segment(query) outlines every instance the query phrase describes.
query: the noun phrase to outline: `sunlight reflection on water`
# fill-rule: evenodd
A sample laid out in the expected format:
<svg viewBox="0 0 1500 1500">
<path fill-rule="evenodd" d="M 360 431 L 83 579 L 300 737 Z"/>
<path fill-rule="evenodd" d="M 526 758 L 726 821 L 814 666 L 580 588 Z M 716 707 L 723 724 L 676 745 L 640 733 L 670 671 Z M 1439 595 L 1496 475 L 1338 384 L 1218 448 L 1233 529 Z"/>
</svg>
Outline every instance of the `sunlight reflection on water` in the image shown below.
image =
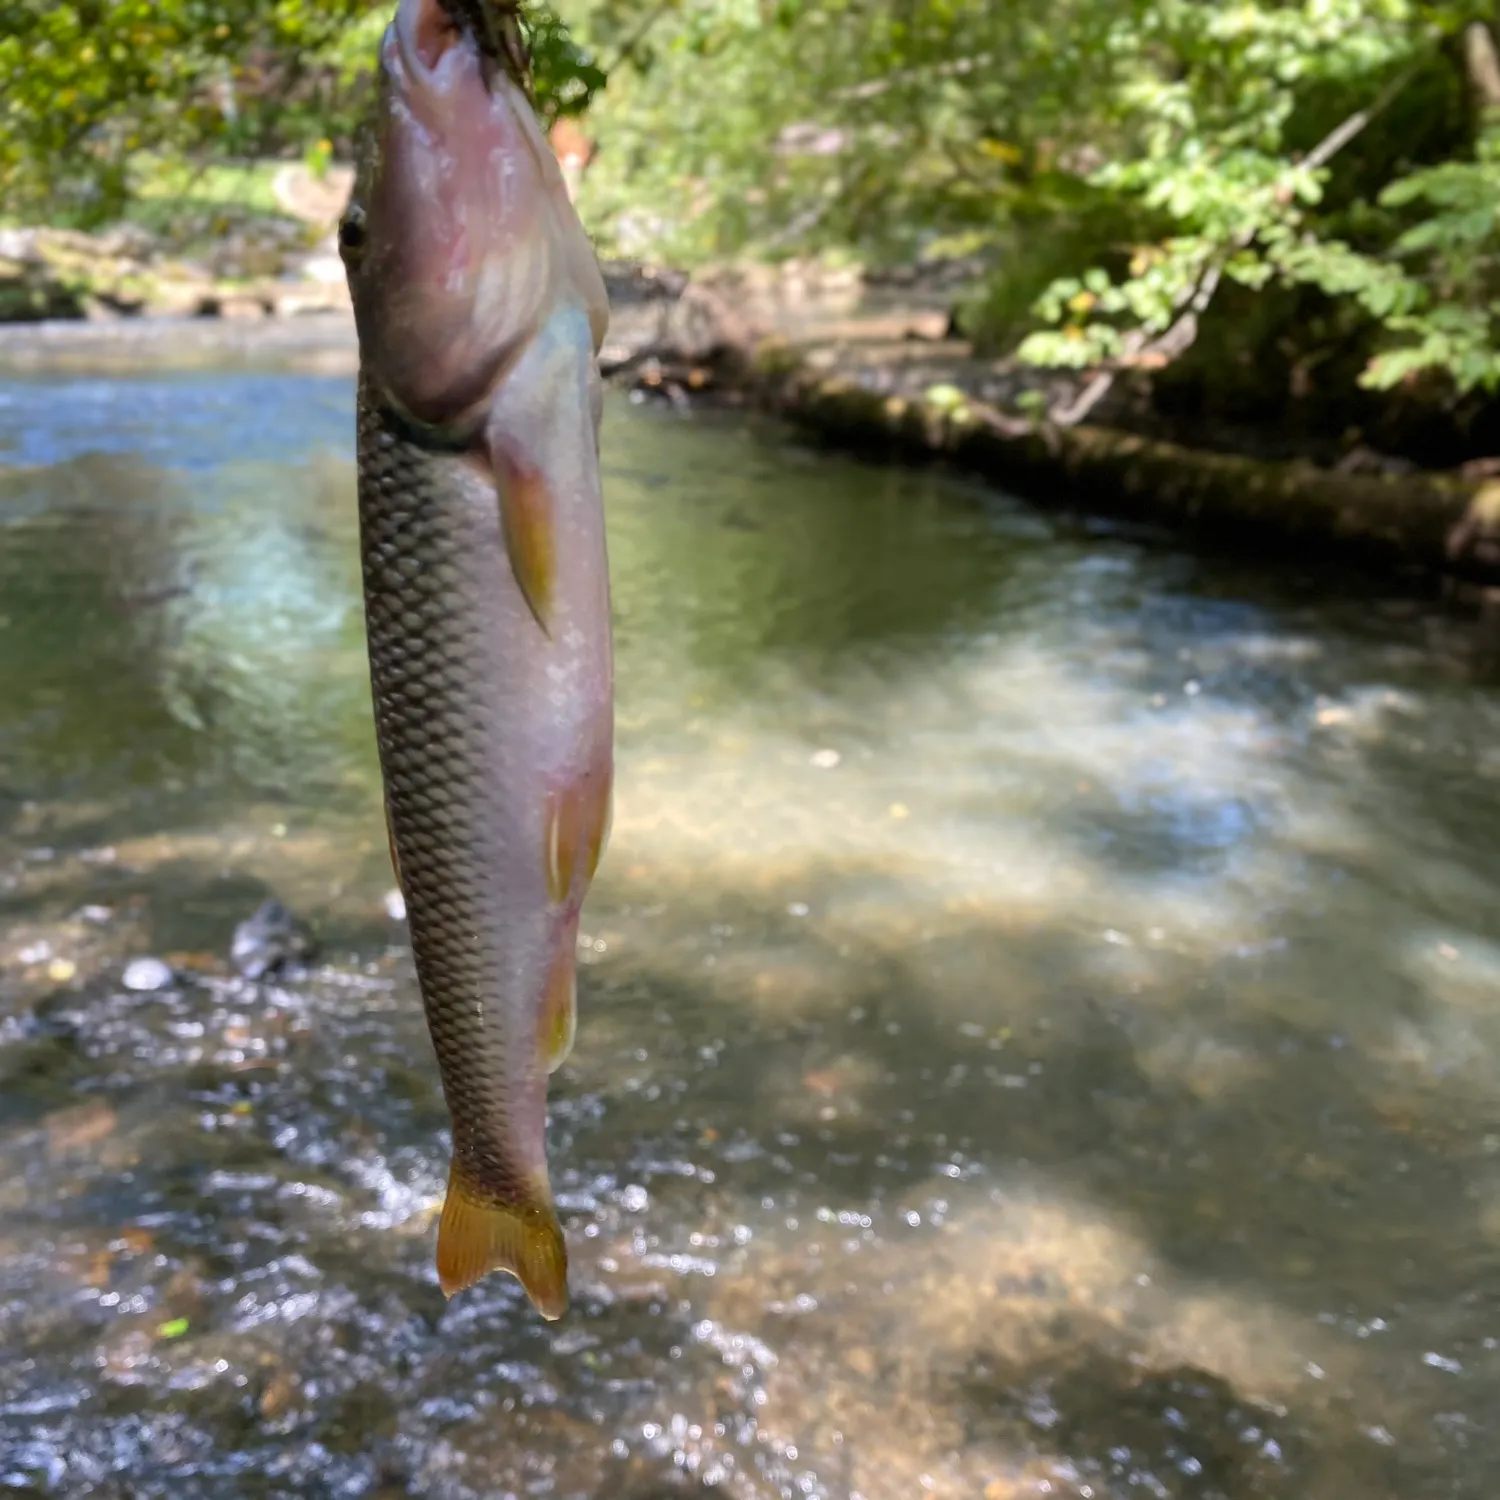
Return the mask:
<svg viewBox="0 0 1500 1500">
<path fill-rule="evenodd" d="M 619 790 L 612 845 L 580 934 L 582 1016 L 576 1052 L 553 1084 L 553 1167 L 573 1254 L 575 1312 L 549 1330 L 499 1281 L 444 1305 L 431 1268 L 432 1218 L 446 1173 L 446 1122 L 389 886 L 360 633 L 347 382 L 304 373 L 307 351 L 214 375 L 14 374 L 0 392 L 0 1206 L 0 1477 L 24 1493 L 656 1496 L 708 1486 L 742 1497 L 1273 1496 L 1488 1495 L 1500 1445 L 1484 1415 L 1499 1394 L 1500 691 L 1461 631 L 1373 596 L 1327 599 L 1316 576 L 1271 578 L 1040 513 L 952 479 L 863 468 L 805 451 L 775 428 L 611 405 L 605 447 L 619 646 Z M 272 891 L 318 927 L 325 955 L 308 976 L 250 983 L 223 963 L 232 925 Z M 121 987 L 126 959 L 162 953 L 174 977 L 148 994 Z"/>
</svg>

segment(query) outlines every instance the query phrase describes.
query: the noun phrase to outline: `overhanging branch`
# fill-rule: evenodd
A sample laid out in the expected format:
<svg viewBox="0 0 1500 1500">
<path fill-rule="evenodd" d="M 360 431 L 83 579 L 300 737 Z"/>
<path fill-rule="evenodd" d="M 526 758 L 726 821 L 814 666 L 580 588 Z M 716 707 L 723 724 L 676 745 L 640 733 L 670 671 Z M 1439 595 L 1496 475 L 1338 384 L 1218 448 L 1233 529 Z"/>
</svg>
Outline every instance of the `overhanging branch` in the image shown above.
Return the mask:
<svg viewBox="0 0 1500 1500">
<path fill-rule="evenodd" d="M 1195 342 L 1201 318 L 1222 281 L 1225 266 L 1233 255 L 1250 247 L 1260 227 L 1253 224 L 1237 233 L 1223 252 L 1205 267 L 1198 279 L 1174 302 L 1174 320 L 1153 340 L 1142 329 L 1125 336 L 1121 354 L 1094 375 L 1071 401 L 1054 406 L 1048 416 L 1057 424 L 1069 426 L 1082 422 L 1109 392 L 1121 370 L 1133 368 L 1160 368 L 1181 356 Z M 1357 137 L 1395 99 L 1421 68 L 1415 62 L 1387 83 L 1368 106 L 1351 114 L 1330 132 L 1296 164 L 1302 170 L 1319 170 Z M 1278 198 L 1290 195 L 1290 188 L 1284 183 L 1274 190 Z"/>
</svg>

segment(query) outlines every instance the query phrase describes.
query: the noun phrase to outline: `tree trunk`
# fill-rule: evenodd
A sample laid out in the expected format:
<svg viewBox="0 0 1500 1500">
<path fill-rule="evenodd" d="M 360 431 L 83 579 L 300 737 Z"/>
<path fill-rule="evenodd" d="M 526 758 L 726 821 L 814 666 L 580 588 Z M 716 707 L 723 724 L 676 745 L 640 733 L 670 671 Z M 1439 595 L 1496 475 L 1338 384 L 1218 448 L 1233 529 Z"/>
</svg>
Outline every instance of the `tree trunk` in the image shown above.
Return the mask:
<svg viewBox="0 0 1500 1500">
<path fill-rule="evenodd" d="M 1494 32 L 1489 25 L 1480 20 L 1469 23 L 1464 34 L 1465 69 L 1478 109 L 1485 114 L 1500 110 L 1500 55 L 1497 50 Z"/>
</svg>

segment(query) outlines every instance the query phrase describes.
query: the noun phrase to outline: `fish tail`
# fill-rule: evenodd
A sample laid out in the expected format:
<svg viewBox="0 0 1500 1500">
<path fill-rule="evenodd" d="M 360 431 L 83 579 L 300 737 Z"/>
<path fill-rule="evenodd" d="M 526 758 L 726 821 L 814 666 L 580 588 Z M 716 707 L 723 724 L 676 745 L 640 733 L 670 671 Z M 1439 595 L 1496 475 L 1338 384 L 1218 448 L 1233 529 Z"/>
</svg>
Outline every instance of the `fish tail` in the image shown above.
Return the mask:
<svg viewBox="0 0 1500 1500">
<path fill-rule="evenodd" d="M 564 1237 L 553 1206 L 547 1202 L 528 1204 L 495 1203 L 478 1196 L 454 1167 L 439 1225 L 436 1259 L 440 1287 L 447 1298 L 472 1286 L 494 1270 L 517 1277 L 539 1315 L 552 1322 L 562 1317 L 568 1307 L 567 1258 Z"/>
</svg>

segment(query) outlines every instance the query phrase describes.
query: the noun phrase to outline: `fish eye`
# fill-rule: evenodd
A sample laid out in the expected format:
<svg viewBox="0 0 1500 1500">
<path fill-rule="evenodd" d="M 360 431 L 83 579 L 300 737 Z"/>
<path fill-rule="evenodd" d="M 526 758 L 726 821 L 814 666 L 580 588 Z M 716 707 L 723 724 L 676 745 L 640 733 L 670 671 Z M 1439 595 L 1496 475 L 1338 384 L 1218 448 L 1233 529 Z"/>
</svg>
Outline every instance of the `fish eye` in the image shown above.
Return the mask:
<svg viewBox="0 0 1500 1500">
<path fill-rule="evenodd" d="M 366 238 L 366 231 L 363 212 L 355 208 L 351 208 L 341 222 L 338 231 L 338 241 L 341 249 L 345 251 L 356 252 L 363 248 Z"/>
</svg>

